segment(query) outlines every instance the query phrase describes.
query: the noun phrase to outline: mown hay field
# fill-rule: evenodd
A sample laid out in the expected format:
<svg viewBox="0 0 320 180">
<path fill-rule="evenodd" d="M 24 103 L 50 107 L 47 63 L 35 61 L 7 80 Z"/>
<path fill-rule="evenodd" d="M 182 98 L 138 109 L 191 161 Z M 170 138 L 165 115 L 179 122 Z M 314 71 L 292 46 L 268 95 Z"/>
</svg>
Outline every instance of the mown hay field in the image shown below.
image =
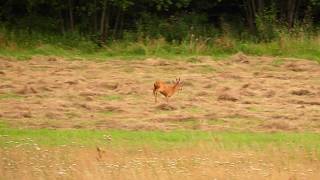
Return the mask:
<svg viewBox="0 0 320 180">
<path fill-rule="evenodd" d="M 319 179 L 320 109 L 320 67 L 318 63 L 309 60 L 268 57 L 252 57 L 240 53 L 224 60 L 213 60 L 208 57 L 198 57 L 176 60 L 153 58 L 142 60 L 119 60 L 97 61 L 67 60 L 51 57 L 35 57 L 27 61 L 20 61 L 4 58 L 0 59 L 0 158 L 0 173 L 4 179 L 57 179 L 175 179 L 179 178 L 194 179 Z M 169 105 L 162 96 L 156 105 L 152 94 L 153 82 L 158 79 L 168 82 L 178 77 L 184 81 L 183 89 L 170 98 Z"/>
</svg>

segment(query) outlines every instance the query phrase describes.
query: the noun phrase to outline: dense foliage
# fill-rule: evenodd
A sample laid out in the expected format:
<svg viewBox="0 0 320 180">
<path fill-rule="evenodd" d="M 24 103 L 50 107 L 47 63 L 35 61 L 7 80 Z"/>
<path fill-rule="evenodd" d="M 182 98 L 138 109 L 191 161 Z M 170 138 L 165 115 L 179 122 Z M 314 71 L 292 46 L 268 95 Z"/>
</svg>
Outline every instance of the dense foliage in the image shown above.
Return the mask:
<svg viewBox="0 0 320 180">
<path fill-rule="evenodd" d="M 90 1 L 84 0 L 7 0 L 0 2 L 0 22 L 5 29 L 14 30 L 24 30 L 28 33 L 39 32 L 45 33 L 64 34 L 72 32 L 91 39 L 99 43 L 114 39 L 126 38 L 130 40 L 142 37 L 156 38 L 163 37 L 168 41 L 180 41 L 187 38 L 191 35 L 199 37 L 214 37 L 223 33 L 242 39 L 252 38 L 256 40 L 260 40 L 267 41 L 277 37 L 283 30 L 292 31 L 298 27 L 302 27 L 311 31 L 316 29 L 315 24 L 319 23 L 320 13 L 320 0 L 283 0 L 279 1 L 275 0 L 94 0 Z"/>
</svg>

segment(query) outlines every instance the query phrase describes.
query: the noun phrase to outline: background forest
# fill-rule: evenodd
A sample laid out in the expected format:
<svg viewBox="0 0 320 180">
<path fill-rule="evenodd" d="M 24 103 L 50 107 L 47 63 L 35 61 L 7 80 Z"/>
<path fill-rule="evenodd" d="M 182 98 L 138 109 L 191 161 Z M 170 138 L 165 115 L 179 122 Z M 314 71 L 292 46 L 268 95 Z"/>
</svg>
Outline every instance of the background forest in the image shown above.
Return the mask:
<svg viewBox="0 0 320 180">
<path fill-rule="evenodd" d="M 117 56 L 192 56 L 197 55 L 222 56 L 241 51 L 247 54 L 285 56 L 309 58 L 318 60 L 320 55 L 319 47 L 320 41 L 319 31 L 320 13 L 320 0 L 314 0 L 228 0 L 97 0 L 87 1 L 83 0 L 9 0 L 0 2 L 0 56 L 14 56 L 20 58 L 26 58 L 35 54 L 45 55 L 76 56 L 112 57 Z"/>
</svg>

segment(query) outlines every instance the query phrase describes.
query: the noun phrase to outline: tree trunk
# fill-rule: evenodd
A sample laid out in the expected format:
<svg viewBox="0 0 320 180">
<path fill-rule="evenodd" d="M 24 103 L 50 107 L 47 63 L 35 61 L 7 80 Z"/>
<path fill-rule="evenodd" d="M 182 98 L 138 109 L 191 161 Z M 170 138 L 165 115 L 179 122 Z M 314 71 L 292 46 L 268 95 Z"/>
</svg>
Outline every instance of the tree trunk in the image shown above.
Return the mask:
<svg viewBox="0 0 320 180">
<path fill-rule="evenodd" d="M 245 0 L 244 3 L 244 5 L 246 13 L 246 17 L 249 28 L 249 31 L 253 34 L 257 33 L 256 32 L 256 17 L 257 15 L 261 15 L 263 13 L 265 6 L 265 1 L 263 0 Z"/>
<path fill-rule="evenodd" d="M 70 30 L 73 31 L 74 31 L 74 20 L 73 11 L 73 7 L 72 0 L 68 0 L 69 8 L 69 16 Z"/>
<path fill-rule="evenodd" d="M 101 18 L 100 27 L 100 39 L 103 44 L 106 40 L 109 29 L 110 14 L 108 8 L 109 10 L 108 1 L 109 0 L 105 0 L 103 5 Z"/>
<path fill-rule="evenodd" d="M 246 13 L 246 17 L 249 28 L 250 33 L 255 34 L 256 30 L 255 23 L 255 16 L 254 7 L 252 1 L 255 1 L 253 0 L 245 0 L 244 5 Z"/>
<path fill-rule="evenodd" d="M 278 2 L 279 4 L 278 3 L 279 9 L 279 14 L 280 12 L 279 17 L 281 21 L 282 22 L 286 22 L 286 18 L 287 14 L 286 16 L 286 8 L 287 10 L 286 5 L 288 4 L 284 1 L 280 1 Z"/>
<path fill-rule="evenodd" d="M 104 32 L 104 26 L 105 22 L 106 10 L 107 0 L 104 0 L 103 5 L 101 16 L 100 27 L 100 34 L 102 35 Z"/>
<path fill-rule="evenodd" d="M 98 29 L 97 25 L 98 27 L 97 22 L 97 0 L 94 0 L 94 5 L 93 20 L 93 33 L 97 33 L 97 27 Z"/>
<path fill-rule="evenodd" d="M 294 24 L 297 19 L 298 19 L 299 15 L 300 8 L 301 2 L 301 0 L 296 0 L 295 10 L 294 14 L 292 27 L 294 27 Z"/>
<path fill-rule="evenodd" d="M 106 9 L 107 13 L 106 11 L 105 17 L 104 30 L 102 34 L 101 35 L 101 40 L 103 43 L 106 42 L 107 37 L 109 32 L 109 27 L 110 17 L 110 13 L 108 9 L 109 9 L 109 5 Z"/>
<path fill-rule="evenodd" d="M 120 24 L 119 29 L 118 37 L 122 37 L 123 33 L 124 18 L 125 13 L 123 12 L 121 16 Z"/>
<path fill-rule="evenodd" d="M 113 30 L 113 34 L 112 37 L 115 38 L 116 38 L 116 37 L 119 27 L 120 15 L 121 17 L 122 12 L 121 8 L 118 8 L 118 10 L 116 16 L 115 22 Z"/>
<path fill-rule="evenodd" d="M 255 0 L 250 0 L 250 2 L 253 14 L 255 17 L 257 10 Z"/>
<path fill-rule="evenodd" d="M 64 34 L 65 32 L 65 20 L 63 14 L 63 10 L 60 10 L 59 14 L 60 16 L 60 23 L 61 33 Z"/>
<path fill-rule="evenodd" d="M 296 0 L 288 0 L 287 3 L 288 10 L 287 11 L 287 18 L 288 28 L 290 29 L 292 28 L 294 24 L 294 20 L 296 9 Z"/>
<path fill-rule="evenodd" d="M 265 7 L 265 3 L 264 0 L 258 0 L 257 6 L 258 4 L 257 9 L 257 13 L 259 14 L 263 13 Z"/>
</svg>

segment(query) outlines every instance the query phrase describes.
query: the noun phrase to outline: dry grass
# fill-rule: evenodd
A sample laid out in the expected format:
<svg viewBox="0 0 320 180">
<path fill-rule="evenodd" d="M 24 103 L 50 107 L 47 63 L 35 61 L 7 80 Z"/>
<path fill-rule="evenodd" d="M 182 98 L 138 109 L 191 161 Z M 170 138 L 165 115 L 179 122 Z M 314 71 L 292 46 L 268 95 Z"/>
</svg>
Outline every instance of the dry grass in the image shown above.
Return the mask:
<svg viewBox="0 0 320 180">
<path fill-rule="evenodd" d="M 63 147 L 49 148 L 42 148 L 35 144 L 31 145 L 24 145 L 0 150 L 1 155 L 0 166 L 0 173 L 4 179 L 39 179 L 148 179 L 255 179 L 320 179 L 320 174 L 318 170 L 320 168 L 319 157 L 315 153 L 304 151 L 298 148 L 296 150 L 280 149 L 272 147 L 259 151 L 246 150 L 238 151 L 216 150 L 203 144 L 198 144 L 195 148 L 181 149 L 170 149 L 170 151 L 159 151 L 146 147 L 135 149 L 100 149 L 76 148 L 67 146 Z"/>
<path fill-rule="evenodd" d="M 165 130 L 184 129 L 221 130 L 221 126 L 228 130 L 275 131 L 319 131 L 319 122 L 320 114 L 319 107 L 320 97 L 319 64 L 312 61 L 263 57 L 250 57 L 240 53 L 225 61 L 215 61 L 207 57 L 197 57 L 190 59 L 178 61 L 162 59 L 149 59 L 137 61 L 120 61 L 116 60 L 103 62 L 81 61 L 67 61 L 58 58 L 36 57 L 29 61 L 18 61 L 1 59 L 0 64 L 1 79 L 0 92 L 0 117 L 12 125 L 20 127 L 75 128 L 106 129 L 110 128 L 125 129 Z M 170 100 L 170 105 L 166 105 L 163 97 L 159 98 L 160 104 L 155 104 L 152 94 L 153 82 L 158 79 L 165 81 L 172 80 L 179 76 L 184 82 L 183 90 L 173 96 Z M 206 122 L 215 120 L 222 120 L 219 126 Z M 184 125 L 191 120 L 200 124 L 195 126 Z M 238 119 L 249 120 L 248 122 L 238 123 Z"/>
<path fill-rule="evenodd" d="M 197 57 L 183 61 L 177 61 L 161 59 L 149 59 L 142 61 L 120 61 L 116 60 L 103 62 L 81 61 L 68 61 L 58 58 L 36 57 L 29 61 L 20 62 L 8 59 L 1 59 L 0 64 L 0 133 L 0 138 L 9 141 L 1 141 L 0 158 L 0 179 L 158 179 L 320 179 L 319 151 L 309 147 L 318 147 L 318 134 L 302 138 L 298 135 L 291 139 L 285 138 L 286 133 L 275 135 L 271 138 L 260 134 L 229 134 L 224 131 L 260 131 L 264 132 L 283 131 L 287 132 L 306 131 L 319 132 L 320 73 L 319 64 L 304 60 L 271 58 L 267 57 L 250 57 L 240 53 L 224 61 L 214 61 L 207 57 Z M 153 83 L 157 78 L 166 81 L 179 77 L 184 81 L 183 91 L 173 96 L 169 105 L 163 103 L 155 104 L 152 94 Z M 202 130 L 201 133 L 163 133 L 138 131 L 116 137 L 107 136 L 101 131 L 78 130 L 78 134 L 72 131 L 51 131 L 41 128 L 66 129 L 64 128 L 101 129 L 158 130 L 191 129 Z M 2 123 L 21 128 L 38 128 L 42 130 L 33 130 L 1 129 Z M 89 144 L 104 144 L 98 149 L 78 144 L 77 137 Z M 213 130 L 222 132 L 214 137 L 201 134 Z M 194 51 L 202 51 L 201 41 L 198 45 L 190 47 Z M 222 39 L 221 43 L 232 47 L 232 42 Z M 248 144 L 249 140 L 252 146 L 242 147 L 240 141 Z M 182 143 L 189 144 L 188 146 L 178 146 Z M 232 149 L 226 142 L 232 142 Z M 165 144 L 168 148 L 161 148 Z"/>
</svg>

